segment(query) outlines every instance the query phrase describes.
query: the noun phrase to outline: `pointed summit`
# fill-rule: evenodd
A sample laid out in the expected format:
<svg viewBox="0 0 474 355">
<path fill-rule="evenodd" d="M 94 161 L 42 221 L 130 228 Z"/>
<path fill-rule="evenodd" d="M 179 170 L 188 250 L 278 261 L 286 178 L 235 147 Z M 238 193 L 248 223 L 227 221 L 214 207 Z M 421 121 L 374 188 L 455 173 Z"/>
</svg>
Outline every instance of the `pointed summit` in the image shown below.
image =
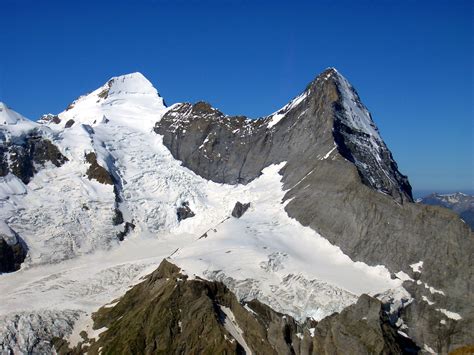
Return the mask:
<svg viewBox="0 0 474 355">
<path fill-rule="evenodd" d="M 85 105 L 89 106 L 94 103 L 97 104 L 117 104 L 116 100 L 135 102 L 135 104 L 144 105 L 150 104 L 147 100 L 156 101 L 152 103 L 154 105 L 158 104 L 164 108 L 165 106 L 164 101 L 152 83 L 144 76 L 138 72 L 113 77 L 110 79 L 103 85 L 89 94 L 82 96 L 69 105 L 66 111 L 70 110 L 78 105 Z"/>
<path fill-rule="evenodd" d="M 368 109 L 362 102 L 356 90 L 343 75 L 334 68 L 327 68 L 313 80 L 299 97 L 305 97 L 304 101 L 298 100 L 299 107 L 295 107 L 292 100 L 290 110 L 285 110 L 286 125 L 292 126 L 291 118 L 301 120 L 306 117 L 307 122 L 319 126 L 318 130 L 331 130 L 330 146 L 322 149 L 332 149 L 331 154 L 336 151 L 344 158 L 356 166 L 360 178 L 364 184 L 378 191 L 392 196 L 401 201 L 413 201 L 411 187 L 407 177 L 400 173 L 390 151 L 384 142 L 374 121 Z M 292 109 L 295 113 L 291 114 Z"/>
<path fill-rule="evenodd" d="M 2 131 L 2 135 L 8 136 L 15 135 L 19 135 L 29 131 L 38 127 L 37 123 L 30 120 L 15 111 L 11 109 L 4 103 L 0 101 L 0 131 Z"/>
<path fill-rule="evenodd" d="M 151 129 L 153 123 L 157 121 L 166 107 L 163 99 L 159 94 L 157 90 L 149 80 L 139 72 L 113 77 L 100 87 L 89 94 L 80 97 L 68 106 L 66 110 L 58 115 L 61 122 L 58 127 L 64 127 L 67 121 L 71 120 L 85 124 L 92 125 L 102 123 L 104 115 L 113 121 L 118 120 L 124 124 L 140 125 L 145 129 Z"/>
<path fill-rule="evenodd" d="M 289 176 L 288 184 L 296 184 L 321 161 L 341 161 L 350 162 L 351 169 L 356 168 L 356 180 L 377 191 L 391 196 L 400 201 L 412 201 L 411 187 L 406 176 L 400 173 L 391 153 L 383 141 L 369 112 L 350 83 L 335 68 L 328 68 L 319 75 L 308 85 L 304 91 L 275 113 L 257 120 L 233 120 L 224 114 L 214 115 L 204 115 L 187 105 L 176 106 L 165 114 L 155 127 L 156 132 L 165 136 L 164 142 L 170 149 L 175 157 L 183 161 L 190 168 L 206 178 L 217 182 L 234 183 L 247 183 L 260 175 L 260 171 L 270 163 L 288 162 Z M 205 121 L 208 128 L 194 132 L 191 127 L 181 126 L 188 122 L 199 121 L 201 128 Z M 176 144 L 176 127 L 181 127 L 184 136 L 179 136 L 180 143 Z M 217 160 L 211 165 L 209 161 L 211 147 Z M 222 136 L 222 127 L 229 131 L 225 140 Z M 235 166 L 226 165 L 227 160 L 234 162 Z M 210 137 L 220 136 L 214 143 Z"/>
<path fill-rule="evenodd" d="M 0 124 L 3 125 L 15 125 L 20 122 L 28 121 L 27 119 L 18 113 L 10 109 L 5 103 L 1 102 L 0 103 Z"/>
<path fill-rule="evenodd" d="M 108 91 L 108 96 L 112 96 L 137 95 L 137 94 L 146 95 L 159 96 L 158 92 L 153 86 L 151 82 L 144 76 L 138 72 L 127 74 L 111 78 L 107 83 Z"/>
</svg>

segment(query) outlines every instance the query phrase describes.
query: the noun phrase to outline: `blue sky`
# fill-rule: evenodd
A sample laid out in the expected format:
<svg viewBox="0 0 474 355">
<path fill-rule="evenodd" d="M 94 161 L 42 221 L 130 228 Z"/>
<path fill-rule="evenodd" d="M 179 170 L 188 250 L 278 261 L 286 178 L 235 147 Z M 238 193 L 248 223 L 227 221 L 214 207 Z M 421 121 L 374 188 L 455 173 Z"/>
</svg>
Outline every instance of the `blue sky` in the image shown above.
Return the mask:
<svg viewBox="0 0 474 355">
<path fill-rule="evenodd" d="M 305 88 L 306 84 L 327 67 L 334 66 L 355 86 L 364 102 L 371 111 L 383 137 L 397 160 L 401 171 L 408 175 L 415 190 L 474 190 L 473 94 L 473 1 L 447 1 L 339 1 L 329 0 L 301 2 L 177 0 L 172 1 L 53 1 L 0 0 L 2 17 L 0 24 L 0 100 L 32 120 L 47 112 L 59 113 L 78 96 L 96 88 L 113 76 L 140 70 L 153 83 L 168 103 L 203 100 L 208 101 L 228 114 L 243 114 L 253 117 L 269 114 L 285 104 Z"/>
</svg>

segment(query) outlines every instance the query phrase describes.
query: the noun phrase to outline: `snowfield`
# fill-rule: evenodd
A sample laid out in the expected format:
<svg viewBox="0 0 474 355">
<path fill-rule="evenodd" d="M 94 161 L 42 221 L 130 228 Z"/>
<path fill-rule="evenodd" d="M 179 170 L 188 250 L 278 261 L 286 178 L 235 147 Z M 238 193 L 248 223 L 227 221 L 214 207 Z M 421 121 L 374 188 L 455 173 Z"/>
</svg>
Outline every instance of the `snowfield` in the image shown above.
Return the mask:
<svg viewBox="0 0 474 355">
<path fill-rule="evenodd" d="M 286 214 L 282 201 L 284 193 L 279 172 L 285 163 L 268 167 L 259 178 L 247 185 L 225 185 L 207 181 L 182 166 L 162 143 L 162 138 L 151 130 L 167 109 L 155 88 L 140 74 L 136 73 L 114 78 L 102 87 L 74 102 L 69 110 L 59 114 L 60 123 L 37 124 L 14 117 L 2 120 L 1 131 L 13 136 L 32 127 L 48 130 L 50 137 L 69 161 L 60 167 L 46 166 L 26 186 L 12 174 L 0 179 L 0 218 L 3 228 L 11 228 L 23 238 L 29 247 L 28 257 L 20 270 L 14 273 L 0 275 L 0 349 L 21 352 L 48 349 L 51 336 L 77 335 L 84 325 L 90 323 L 90 313 L 113 301 L 143 277 L 157 268 L 163 258 L 168 258 L 190 275 L 223 282 L 242 300 L 258 299 L 280 312 L 288 313 L 300 320 L 310 317 L 318 320 L 351 304 L 363 293 L 391 295 L 398 300 L 409 298 L 399 279 L 393 280 L 384 266 L 372 267 L 360 262 L 354 262 L 312 229 L 303 226 Z M 87 152 L 95 152 L 100 165 L 107 167 L 117 182 L 118 189 L 87 178 L 86 174 L 89 164 L 84 160 Z M 116 236 L 124 229 L 123 225 L 112 225 L 116 207 L 120 210 L 125 221 L 133 223 L 136 227 L 120 243 Z M 178 222 L 176 210 L 185 201 L 196 216 Z M 249 210 L 239 219 L 230 216 L 236 201 L 250 204 Z M 71 128 L 64 128 L 68 120 L 75 120 Z"/>
</svg>

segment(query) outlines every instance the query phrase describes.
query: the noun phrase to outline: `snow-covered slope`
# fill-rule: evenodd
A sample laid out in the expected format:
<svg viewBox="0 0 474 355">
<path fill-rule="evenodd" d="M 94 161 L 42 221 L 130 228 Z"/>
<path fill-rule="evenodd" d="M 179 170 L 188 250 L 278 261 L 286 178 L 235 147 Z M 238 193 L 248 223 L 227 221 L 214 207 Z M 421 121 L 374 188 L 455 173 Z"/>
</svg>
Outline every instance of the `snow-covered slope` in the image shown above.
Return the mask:
<svg viewBox="0 0 474 355">
<path fill-rule="evenodd" d="M 11 109 L 4 103 L 0 101 L 0 130 L 3 134 L 7 134 L 10 132 L 17 135 L 36 127 L 35 123 L 27 119 L 15 111 Z"/>
<path fill-rule="evenodd" d="M 117 122 L 121 122 L 144 130 L 151 129 L 148 125 L 156 122 L 160 117 L 163 111 L 166 107 L 163 100 L 151 83 L 140 73 L 129 74 L 112 78 L 104 85 L 87 95 L 82 96 L 70 104 L 67 110 L 58 115 L 61 121 L 58 127 L 64 127 L 68 120 L 71 119 L 79 123 L 91 125 L 97 124 L 112 118 Z"/>
<path fill-rule="evenodd" d="M 27 119 L 23 117 L 23 116 L 12 110 L 4 103 L 0 101 L 0 123 L 3 125 L 15 125 L 19 123 L 23 123 L 27 121 Z"/>
<path fill-rule="evenodd" d="M 152 84 L 138 73 L 113 78 L 100 88 L 77 100 L 65 111 L 59 114 L 59 123 L 49 120 L 40 126 L 7 111 L 8 124 L 21 122 L 48 132 L 61 152 L 69 160 L 61 166 L 45 165 L 26 185 L 10 173 L 1 182 L 0 217 L 4 224 L 20 235 L 28 246 L 28 258 L 19 272 L 0 276 L 0 291 L 4 300 L 0 306 L 0 346 L 24 351 L 36 349 L 29 339 L 39 336 L 45 338 L 70 332 L 76 319 L 86 320 L 91 311 L 119 296 L 142 276 L 154 269 L 163 258 L 170 257 L 190 274 L 223 281 L 242 299 L 258 298 L 280 311 L 289 313 L 300 319 L 310 316 L 319 319 L 354 302 L 361 293 L 379 294 L 400 287 L 400 280 L 392 280 L 384 267 L 373 267 L 354 262 L 310 228 L 302 226 L 286 214 L 282 200 L 284 193 L 278 172 L 286 163 L 267 168 L 261 177 L 248 185 L 226 185 L 207 181 L 181 165 L 162 143 L 162 137 L 151 131 L 154 125 L 168 109 Z M 89 178 L 86 154 L 94 152 L 98 163 L 112 175 L 114 185 L 104 184 Z M 252 206 L 240 220 L 230 216 L 231 212 L 237 200 Z M 177 208 L 187 205 L 196 216 L 180 221 L 177 217 Z M 408 298 L 407 294 L 398 292 L 398 297 Z M 118 235 L 125 236 L 125 240 L 120 243 Z"/>
</svg>

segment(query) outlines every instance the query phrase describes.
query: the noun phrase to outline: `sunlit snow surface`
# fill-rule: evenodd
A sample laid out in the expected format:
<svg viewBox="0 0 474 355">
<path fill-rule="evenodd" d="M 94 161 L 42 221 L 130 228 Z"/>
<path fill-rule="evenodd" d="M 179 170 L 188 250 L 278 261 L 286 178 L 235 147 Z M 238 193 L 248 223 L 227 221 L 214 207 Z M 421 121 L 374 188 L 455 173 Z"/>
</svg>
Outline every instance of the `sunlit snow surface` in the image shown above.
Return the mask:
<svg viewBox="0 0 474 355">
<path fill-rule="evenodd" d="M 223 282 L 243 300 L 258 298 L 278 311 L 288 313 L 300 319 L 310 316 L 318 320 L 353 303 L 361 293 L 377 294 L 392 289 L 400 289 L 401 280 L 392 280 L 385 267 L 371 267 L 359 262 L 354 262 L 313 230 L 303 226 L 287 215 L 281 202 L 284 194 L 279 171 L 285 163 L 265 168 L 262 176 L 245 186 L 234 186 L 213 183 L 198 176 L 176 161 L 152 129 L 167 109 L 155 89 L 139 73 L 114 79 L 106 100 L 97 96 L 107 85 L 76 101 L 73 108 L 60 114 L 62 124 L 50 126 L 56 135 L 56 143 L 69 161 L 59 168 L 51 166 L 41 170 L 23 190 L 10 177 L 0 181 L 0 217 L 24 239 L 29 247 L 29 257 L 20 271 L 0 276 L 0 342 L 25 352 L 38 339 L 47 341 L 51 335 L 63 336 L 70 333 L 76 320 L 83 325 L 91 312 L 120 296 L 143 276 L 155 270 L 162 259 L 168 257 L 188 274 Z M 107 166 L 119 182 L 122 212 L 126 221 L 133 221 L 136 229 L 120 244 L 114 235 L 123 227 L 112 226 L 115 198 L 112 186 L 88 180 L 84 153 L 95 150 L 99 163 Z M 186 201 L 196 216 L 178 223 L 176 215 L 176 208 Z M 250 209 L 239 219 L 229 217 L 236 201 L 251 203 Z M 72 118 L 76 123 L 70 128 L 64 129 L 64 122 Z"/>
</svg>

